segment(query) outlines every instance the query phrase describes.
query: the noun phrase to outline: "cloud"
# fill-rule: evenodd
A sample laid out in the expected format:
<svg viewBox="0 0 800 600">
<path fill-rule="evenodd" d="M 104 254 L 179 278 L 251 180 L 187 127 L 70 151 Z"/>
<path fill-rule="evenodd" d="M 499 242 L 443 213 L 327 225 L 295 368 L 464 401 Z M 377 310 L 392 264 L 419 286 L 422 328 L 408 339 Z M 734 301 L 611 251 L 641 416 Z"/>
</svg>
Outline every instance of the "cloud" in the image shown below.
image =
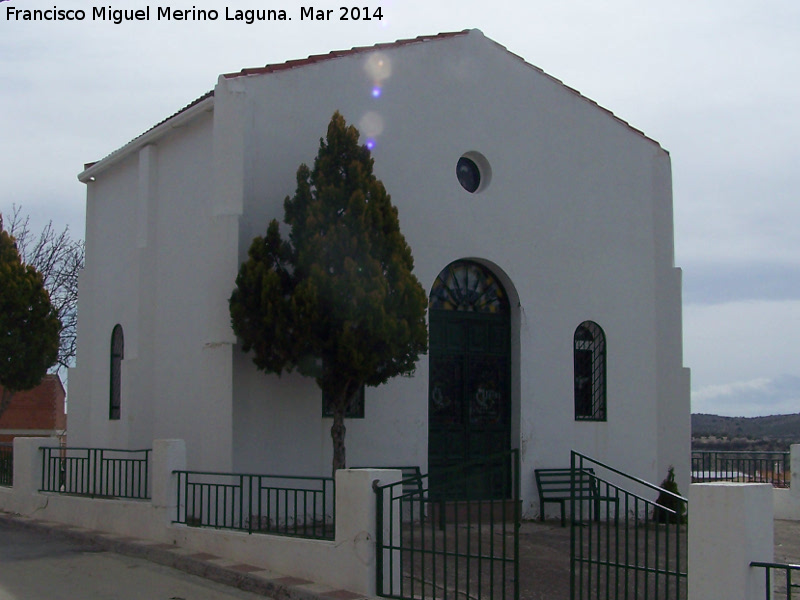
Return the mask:
<svg viewBox="0 0 800 600">
<path fill-rule="evenodd" d="M 684 306 L 684 364 L 692 369 L 693 386 L 697 389 L 710 385 L 767 378 L 773 379 L 783 374 L 800 374 L 800 353 L 797 348 L 800 337 L 800 300 L 760 301 L 734 301 L 721 304 L 688 304 Z"/>
<path fill-rule="evenodd" d="M 775 301 L 792 300 L 800 300 L 800 264 L 780 262 L 754 261 L 737 262 L 700 262 L 683 266 L 683 299 L 685 304 L 721 304 L 735 302 L 757 300 Z"/>
<path fill-rule="evenodd" d="M 745 417 L 800 413 L 800 376 L 784 374 L 774 378 L 758 378 L 750 380 L 704 386 L 692 391 L 692 412 Z"/>
</svg>

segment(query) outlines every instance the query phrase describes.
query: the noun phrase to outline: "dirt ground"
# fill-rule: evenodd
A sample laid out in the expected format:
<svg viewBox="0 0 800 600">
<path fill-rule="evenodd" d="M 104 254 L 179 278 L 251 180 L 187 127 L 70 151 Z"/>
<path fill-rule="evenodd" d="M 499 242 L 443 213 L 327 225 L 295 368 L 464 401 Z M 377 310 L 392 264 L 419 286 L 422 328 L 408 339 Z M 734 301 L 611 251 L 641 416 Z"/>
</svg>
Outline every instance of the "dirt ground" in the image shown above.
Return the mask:
<svg viewBox="0 0 800 600">
<path fill-rule="evenodd" d="M 570 588 L 570 527 L 562 528 L 558 520 L 544 521 L 524 521 L 520 529 L 520 600 L 562 600 L 569 600 Z"/>
<path fill-rule="evenodd" d="M 562 528 L 559 521 L 553 520 L 542 523 L 538 521 L 527 521 L 522 523 L 520 534 L 520 600 L 569 600 L 570 592 L 569 574 L 570 564 L 570 527 Z M 775 553 L 774 561 L 779 563 L 800 564 L 800 522 L 776 520 L 774 532 Z M 786 591 L 784 586 L 776 579 L 776 592 Z"/>
</svg>

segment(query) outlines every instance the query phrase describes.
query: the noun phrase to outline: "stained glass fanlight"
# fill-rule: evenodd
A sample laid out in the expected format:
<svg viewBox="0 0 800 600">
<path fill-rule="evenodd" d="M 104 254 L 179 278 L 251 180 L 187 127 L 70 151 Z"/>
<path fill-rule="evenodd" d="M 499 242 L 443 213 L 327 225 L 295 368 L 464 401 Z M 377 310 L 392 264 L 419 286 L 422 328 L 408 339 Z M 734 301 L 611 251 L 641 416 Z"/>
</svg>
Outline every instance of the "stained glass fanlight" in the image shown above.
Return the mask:
<svg viewBox="0 0 800 600">
<path fill-rule="evenodd" d="M 441 271 L 434 283 L 430 296 L 430 310 L 448 310 L 494 314 L 502 314 L 509 311 L 509 304 L 508 299 L 503 288 L 490 271 L 477 263 L 466 261 L 458 261 L 451 264 Z"/>
</svg>

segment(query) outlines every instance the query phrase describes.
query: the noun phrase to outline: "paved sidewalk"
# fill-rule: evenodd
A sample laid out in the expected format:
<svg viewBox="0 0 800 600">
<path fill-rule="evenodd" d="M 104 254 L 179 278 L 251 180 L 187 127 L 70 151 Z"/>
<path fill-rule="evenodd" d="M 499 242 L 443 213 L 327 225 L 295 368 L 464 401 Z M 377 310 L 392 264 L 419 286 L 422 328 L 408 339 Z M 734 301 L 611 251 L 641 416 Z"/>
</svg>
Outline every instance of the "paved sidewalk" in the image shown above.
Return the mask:
<svg viewBox="0 0 800 600">
<path fill-rule="evenodd" d="M 10 527 L 28 529 L 47 535 L 58 536 L 84 544 L 90 544 L 100 549 L 122 555 L 145 559 L 157 564 L 173 568 L 223 584 L 264 596 L 282 600 L 359 600 L 366 597 L 346 590 L 336 589 L 310 581 L 286 576 L 252 565 L 237 562 L 209 554 L 192 552 L 175 545 L 158 543 L 96 531 L 0 512 L 0 522 Z"/>
</svg>

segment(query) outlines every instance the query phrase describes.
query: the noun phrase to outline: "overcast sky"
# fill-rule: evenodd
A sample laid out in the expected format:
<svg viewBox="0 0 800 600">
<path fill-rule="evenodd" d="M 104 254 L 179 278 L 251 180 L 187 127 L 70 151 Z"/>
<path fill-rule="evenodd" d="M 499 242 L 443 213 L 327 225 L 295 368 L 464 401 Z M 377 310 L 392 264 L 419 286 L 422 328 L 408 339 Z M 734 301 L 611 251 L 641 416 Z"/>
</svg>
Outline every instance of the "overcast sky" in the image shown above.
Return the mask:
<svg viewBox="0 0 800 600">
<path fill-rule="evenodd" d="M 796 0 L 493 0 L 359 0 L 358 5 L 381 10 L 382 20 L 338 22 L 340 2 L 300 3 L 290 0 L 174 3 L 134 1 L 115 4 L 48 0 L 0 0 L 0 212 L 9 213 L 13 204 L 21 205 L 36 229 L 51 219 L 58 228 L 68 225 L 77 237 L 83 234 L 85 188 L 75 179 L 83 164 L 105 156 L 215 86 L 219 74 L 346 48 L 475 27 L 513 52 L 571 86 L 661 143 L 672 156 L 677 265 L 684 271 L 684 364 L 692 369 L 692 411 L 747 416 L 800 412 L 800 271 L 800 203 L 800 3 Z M 10 10 L 54 8 L 86 10 L 83 22 L 31 22 L 9 19 Z M 218 9 L 221 18 L 214 22 L 158 22 L 156 7 Z M 151 20 L 121 23 L 92 20 L 92 7 L 141 8 L 151 6 Z M 225 8 L 232 14 L 238 9 L 284 9 L 293 21 L 248 24 L 225 20 Z M 299 21 L 300 5 L 333 10 L 331 22 Z"/>
</svg>

